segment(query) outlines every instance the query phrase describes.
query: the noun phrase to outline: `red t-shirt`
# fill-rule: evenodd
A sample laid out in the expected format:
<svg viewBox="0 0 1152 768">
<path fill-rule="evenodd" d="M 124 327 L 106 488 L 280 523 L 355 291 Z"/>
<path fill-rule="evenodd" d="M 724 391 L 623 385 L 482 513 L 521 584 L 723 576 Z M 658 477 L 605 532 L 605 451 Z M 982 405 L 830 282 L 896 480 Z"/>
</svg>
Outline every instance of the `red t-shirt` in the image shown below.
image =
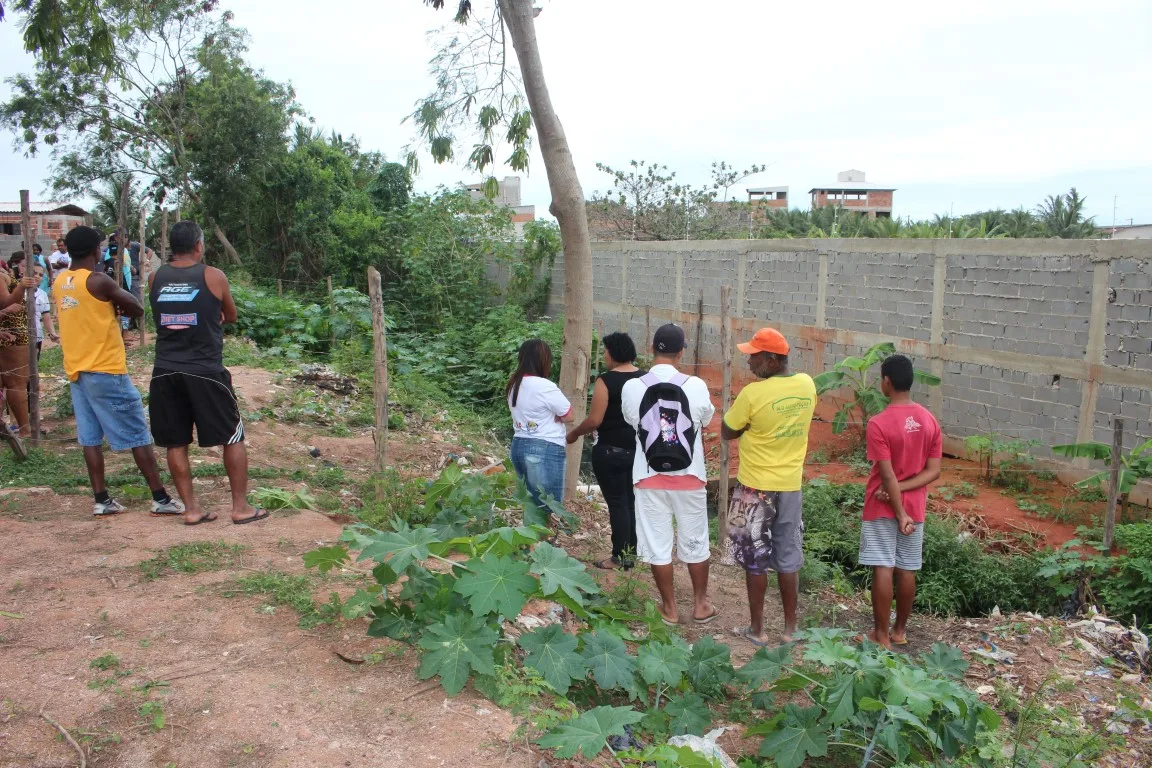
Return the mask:
<svg viewBox="0 0 1152 768">
<path fill-rule="evenodd" d="M 919 404 L 911 403 L 890 406 L 867 423 L 867 458 L 874 463 L 867 484 L 863 517 L 865 521 L 896 517 L 890 504 L 875 499 L 875 493 L 882 485 L 877 461 L 890 460 L 898 480 L 904 481 L 920 473 L 926 466 L 929 458 L 940 458 L 942 454 L 942 434 L 937 421 L 929 411 Z M 928 486 L 902 493 L 902 502 L 905 510 L 914 522 L 923 523 L 925 516 Z"/>
</svg>

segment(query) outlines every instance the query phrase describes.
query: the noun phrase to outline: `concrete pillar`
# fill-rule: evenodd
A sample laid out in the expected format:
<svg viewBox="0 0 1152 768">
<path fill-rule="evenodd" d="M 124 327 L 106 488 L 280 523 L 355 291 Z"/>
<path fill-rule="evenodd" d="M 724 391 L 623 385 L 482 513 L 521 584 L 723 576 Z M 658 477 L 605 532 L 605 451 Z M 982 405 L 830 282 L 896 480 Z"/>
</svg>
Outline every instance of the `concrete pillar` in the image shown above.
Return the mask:
<svg viewBox="0 0 1152 768">
<path fill-rule="evenodd" d="M 736 304 L 734 310 L 734 318 L 744 318 L 745 303 L 746 269 L 748 252 L 743 248 L 738 255 Z"/>
<path fill-rule="evenodd" d="M 675 257 L 675 268 L 676 272 L 675 281 L 675 304 L 672 316 L 681 320 L 680 324 L 683 325 L 682 317 L 684 313 L 683 302 L 683 283 L 684 261 L 683 253 L 678 251 Z"/>
<path fill-rule="evenodd" d="M 940 348 L 944 342 L 944 313 L 947 271 L 947 253 L 937 251 L 935 258 L 933 284 L 933 297 L 930 342 L 933 352 L 930 362 L 930 372 L 937 377 L 943 377 L 944 365 Z M 938 386 L 930 388 L 929 407 L 939 422 L 943 418 L 943 397 L 942 388 Z"/>
<path fill-rule="evenodd" d="M 1104 359 L 1107 319 L 1108 296 L 1111 265 L 1110 261 L 1099 261 L 1094 264 L 1088 342 L 1085 352 L 1085 360 L 1089 366 L 1089 378 L 1083 382 L 1082 396 L 1078 418 L 1077 442 L 1090 442 L 1093 438 L 1101 369 Z M 1075 465 L 1082 467 L 1088 466 L 1088 459 L 1075 459 Z"/>
</svg>

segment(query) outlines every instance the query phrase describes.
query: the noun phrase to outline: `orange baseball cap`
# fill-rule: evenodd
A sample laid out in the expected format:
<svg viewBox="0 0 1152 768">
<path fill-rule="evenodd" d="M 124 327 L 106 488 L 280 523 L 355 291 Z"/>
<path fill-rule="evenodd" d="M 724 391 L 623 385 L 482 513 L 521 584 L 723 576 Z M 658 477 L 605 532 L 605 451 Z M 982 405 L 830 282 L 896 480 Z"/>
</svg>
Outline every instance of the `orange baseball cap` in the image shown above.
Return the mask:
<svg viewBox="0 0 1152 768">
<path fill-rule="evenodd" d="M 778 331 L 772 328 L 760 328 L 755 334 L 750 342 L 737 345 L 739 352 L 750 355 L 763 352 L 785 355 L 789 353 L 790 346 L 784 336 Z"/>
</svg>

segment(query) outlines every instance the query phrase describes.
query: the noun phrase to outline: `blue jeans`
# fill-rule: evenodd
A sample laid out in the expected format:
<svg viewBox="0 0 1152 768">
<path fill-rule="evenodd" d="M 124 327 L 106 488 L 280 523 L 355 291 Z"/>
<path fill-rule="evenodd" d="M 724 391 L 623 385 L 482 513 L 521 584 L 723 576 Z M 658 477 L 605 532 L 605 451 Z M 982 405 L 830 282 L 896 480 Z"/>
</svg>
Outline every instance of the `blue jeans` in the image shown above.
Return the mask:
<svg viewBox="0 0 1152 768">
<path fill-rule="evenodd" d="M 516 474 L 525 484 L 532 498 L 542 510 L 546 510 L 541 501 L 541 494 L 548 493 L 558 502 L 562 501 L 565 481 L 566 454 L 565 448 L 545 440 L 515 437 L 512 442 L 511 457 Z"/>
<path fill-rule="evenodd" d="M 145 416 L 140 394 L 127 374 L 112 374 L 81 371 L 76 382 L 71 382 L 70 386 L 78 433 L 78 441 L 81 446 L 100 446 L 106 437 L 112 450 L 117 451 L 152 445 L 152 437 Z"/>
</svg>

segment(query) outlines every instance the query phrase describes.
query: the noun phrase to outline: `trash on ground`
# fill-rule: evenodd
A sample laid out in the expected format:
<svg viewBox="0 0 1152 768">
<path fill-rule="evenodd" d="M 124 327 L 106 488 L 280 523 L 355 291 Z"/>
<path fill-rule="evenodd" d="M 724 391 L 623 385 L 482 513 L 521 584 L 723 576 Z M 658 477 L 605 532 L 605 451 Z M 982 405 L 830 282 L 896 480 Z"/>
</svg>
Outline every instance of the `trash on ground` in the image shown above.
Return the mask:
<svg viewBox="0 0 1152 768">
<path fill-rule="evenodd" d="M 674 736 L 668 740 L 668 744 L 678 747 L 686 747 L 701 755 L 714 759 L 723 768 L 739 768 L 732 758 L 716 743 L 727 729 L 723 727 L 709 732 L 702 737 L 693 735 Z"/>
</svg>

